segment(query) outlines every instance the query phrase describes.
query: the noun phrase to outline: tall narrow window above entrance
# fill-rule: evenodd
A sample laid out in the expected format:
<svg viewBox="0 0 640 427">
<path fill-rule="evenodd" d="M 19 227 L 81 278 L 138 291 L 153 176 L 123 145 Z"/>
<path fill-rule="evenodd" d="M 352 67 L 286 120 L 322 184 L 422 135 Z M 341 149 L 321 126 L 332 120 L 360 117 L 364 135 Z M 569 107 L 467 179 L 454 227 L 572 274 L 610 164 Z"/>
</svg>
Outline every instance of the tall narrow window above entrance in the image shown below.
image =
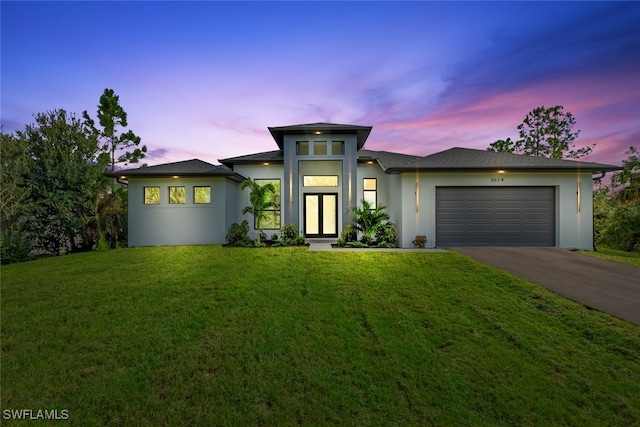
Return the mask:
<svg viewBox="0 0 640 427">
<path fill-rule="evenodd" d="M 332 141 L 332 155 L 344 155 L 344 141 Z"/>
<path fill-rule="evenodd" d="M 364 178 L 363 183 L 363 196 L 364 200 L 368 202 L 370 206 L 370 208 L 375 209 L 377 205 L 377 178 Z"/>
<path fill-rule="evenodd" d="M 315 141 L 313 145 L 314 154 L 315 156 L 322 155 L 327 155 L 327 142 L 325 141 Z"/>
<path fill-rule="evenodd" d="M 309 155 L 309 142 L 307 141 L 297 141 L 296 144 L 296 154 L 299 155 Z"/>
</svg>

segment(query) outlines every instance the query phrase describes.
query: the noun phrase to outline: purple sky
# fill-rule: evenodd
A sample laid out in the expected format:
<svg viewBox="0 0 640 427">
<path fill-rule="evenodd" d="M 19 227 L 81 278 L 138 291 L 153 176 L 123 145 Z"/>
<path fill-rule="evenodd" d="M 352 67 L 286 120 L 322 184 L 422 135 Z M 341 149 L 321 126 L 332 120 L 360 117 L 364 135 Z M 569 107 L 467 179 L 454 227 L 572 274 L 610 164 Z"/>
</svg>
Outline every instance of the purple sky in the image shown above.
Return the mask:
<svg viewBox="0 0 640 427">
<path fill-rule="evenodd" d="M 148 165 L 197 158 L 217 164 L 217 159 L 277 149 L 266 127 L 308 123 L 319 121 L 374 126 L 366 147 L 424 156 L 456 146 L 483 149 L 497 139 L 518 137 L 516 127 L 533 107 L 560 105 L 574 114 L 580 134 L 578 146 L 597 143 L 594 153 L 583 160 L 620 164 L 629 146 L 640 146 L 640 2 L 240 2 L 1 2 L 1 119 L 5 133 L 24 128 L 33 114 L 60 107 L 79 115 L 85 109 L 95 118 L 98 101 L 105 87 L 114 89 L 129 117 L 129 126 L 149 148 Z"/>
</svg>

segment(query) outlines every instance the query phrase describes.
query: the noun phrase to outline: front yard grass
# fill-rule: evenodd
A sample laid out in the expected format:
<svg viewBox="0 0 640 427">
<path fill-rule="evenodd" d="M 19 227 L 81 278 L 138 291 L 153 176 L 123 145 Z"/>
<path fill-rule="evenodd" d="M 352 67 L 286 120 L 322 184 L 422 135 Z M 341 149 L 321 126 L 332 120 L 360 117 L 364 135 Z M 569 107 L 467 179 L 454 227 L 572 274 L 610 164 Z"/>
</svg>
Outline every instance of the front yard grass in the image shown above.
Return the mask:
<svg viewBox="0 0 640 427">
<path fill-rule="evenodd" d="M 59 257 L 2 267 L 1 291 L 1 409 L 67 409 L 73 425 L 440 425 L 472 426 L 531 425 L 638 425 L 640 416 L 640 327 L 584 307 L 529 283 L 455 253 L 427 253 L 309 252 L 304 248 L 251 249 L 193 246 L 185 247 L 136 248 Z"/>
<path fill-rule="evenodd" d="M 580 251 L 580 253 L 591 256 L 608 260 L 626 264 L 634 266 L 640 267 L 640 253 L 630 252 L 612 249 L 604 247 L 598 247 L 597 251 Z"/>
</svg>

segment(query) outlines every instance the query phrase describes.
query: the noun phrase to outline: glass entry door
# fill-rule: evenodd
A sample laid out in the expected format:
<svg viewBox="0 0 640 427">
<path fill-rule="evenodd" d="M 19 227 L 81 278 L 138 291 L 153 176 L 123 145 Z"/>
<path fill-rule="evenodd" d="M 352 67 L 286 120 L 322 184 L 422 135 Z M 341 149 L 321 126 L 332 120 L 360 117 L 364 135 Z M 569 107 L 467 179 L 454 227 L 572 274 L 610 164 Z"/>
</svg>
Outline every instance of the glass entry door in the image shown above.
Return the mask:
<svg viewBox="0 0 640 427">
<path fill-rule="evenodd" d="M 337 224 L 338 220 L 337 211 L 337 193 L 318 193 L 310 194 L 308 193 L 304 195 L 304 228 L 306 237 L 337 237 L 338 233 Z"/>
</svg>

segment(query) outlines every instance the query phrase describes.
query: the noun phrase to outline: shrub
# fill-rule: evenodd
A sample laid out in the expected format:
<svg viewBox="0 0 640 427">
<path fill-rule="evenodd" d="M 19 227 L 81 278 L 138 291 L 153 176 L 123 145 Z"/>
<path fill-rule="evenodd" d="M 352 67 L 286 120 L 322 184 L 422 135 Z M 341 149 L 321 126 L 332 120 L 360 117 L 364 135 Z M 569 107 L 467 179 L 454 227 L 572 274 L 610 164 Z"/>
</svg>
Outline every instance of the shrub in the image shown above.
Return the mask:
<svg viewBox="0 0 640 427">
<path fill-rule="evenodd" d="M 294 245 L 295 241 L 298 236 L 298 229 L 296 225 L 292 223 L 288 223 L 283 226 L 280 231 L 281 237 L 287 245 Z"/>
<path fill-rule="evenodd" d="M 353 242 L 346 242 L 345 245 L 346 247 L 357 248 L 366 248 L 369 246 L 364 243 L 356 241 L 351 241 Z"/>
<path fill-rule="evenodd" d="M 357 239 L 357 231 L 354 227 L 353 225 L 349 224 L 341 231 L 340 237 L 343 241 L 344 242 L 356 241 Z"/>
<path fill-rule="evenodd" d="M 346 242 L 344 238 L 343 237 L 339 237 L 336 242 L 338 246 L 343 247 L 344 247 Z"/>
<path fill-rule="evenodd" d="M 376 234 L 377 244 L 380 247 L 396 247 L 397 234 L 395 229 L 392 224 L 387 224 L 381 227 Z"/>
<path fill-rule="evenodd" d="M 390 222 L 390 215 L 386 211 L 385 213 L 386 206 L 382 205 L 378 205 L 374 209 L 366 200 L 362 199 L 362 208 L 355 207 L 350 209 L 354 215 L 354 223 L 353 225 L 356 230 L 362 233 L 362 237 L 361 241 L 366 245 L 370 245 L 381 229 L 386 229 L 394 225 Z"/>
<path fill-rule="evenodd" d="M 297 245 L 305 245 L 305 240 L 304 236 L 297 236 L 294 241 L 294 244 Z"/>
<path fill-rule="evenodd" d="M 226 236 L 227 243 L 230 245 L 239 245 L 244 243 L 251 242 L 248 234 L 249 230 L 249 224 L 245 219 L 241 224 L 233 223 L 231 226 Z"/>
<path fill-rule="evenodd" d="M 23 233 L 17 233 L 11 234 L 5 229 L 0 235 L 0 264 L 8 264 L 27 261 L 31 259 L 30 252 L 31 243 Z"/>
<path fill-rule="evenodd" d="M 415 248 L 416 247 L 421 248 L 425 248 L 427 241 L 427 237 L 424 235 L 417 235 L 413 241 L 412 242 Z"/>
<path fill-rule="evenodd" d="M 272 233 L 270 240 L 275 241 L 273 242 L 278 241 L 278 235 L 274 233 L 273 235 Z"/>
</svg>

